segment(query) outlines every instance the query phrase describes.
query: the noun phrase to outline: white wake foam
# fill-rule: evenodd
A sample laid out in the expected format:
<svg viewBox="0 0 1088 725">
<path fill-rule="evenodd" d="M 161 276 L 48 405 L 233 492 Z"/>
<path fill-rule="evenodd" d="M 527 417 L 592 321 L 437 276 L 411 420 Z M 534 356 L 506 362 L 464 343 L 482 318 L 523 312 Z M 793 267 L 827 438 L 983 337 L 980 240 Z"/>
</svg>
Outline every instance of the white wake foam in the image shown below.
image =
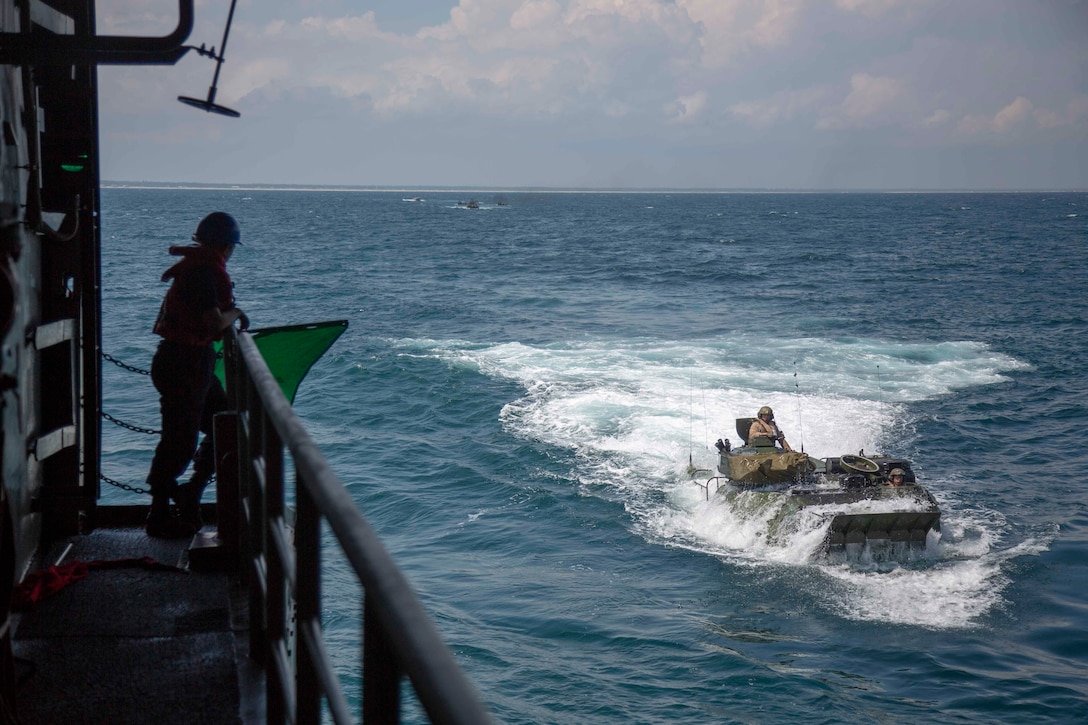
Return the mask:
<svg viewBox="0 0 1088 725">
<path fill-rule="evenodd" d="M 744 336 L 697 342 L 593 342 L 537 347 L 516 343 L 485 345 L 429 342 L 421 345 L 454 365 L 465 365 L 487 375 L 517 381 L 526 393 L 501 409 L 501 422 L 511 433 L 536 442 L 573 451 L 578 462 L 574 477 L 586 491 L 621 498 L 635 528 L 648 540 L 705 552 L 742 566 L 817 566 L 838 585 L 821 594 L 828 606 L 848 617 L 944 627 L 965 627 L 1000 601 L 1002 555 L 995 548 L 1004 521 L 994 515 L 957 511 L 957 501 L 942 500 L 944 539 L 929 544 L 918 566 L 884 567 L 835 564 L 818 557 L 828 520 L 815 510 L 804 513 L 789 531 L 770 531 L 777 510 L 773 502 L 756 505 L 709 496 L 686 476 L 689 458 L 710 477 L 718 459 L 711 445 L 719 436 L 739 445 L 734 419 L 753 416 L 760 406 L 770 405 L 792 445 L 817 457 L 885 450 L 900 455 L 913 434 L 905 404 L 944 395 L 957 389 L 1004 381 L 1004 374 L 1027 365 L 976 342 L 900 343 L 859 339 L 751 339 Z M 923 482 L 940 496 L 940 481 Z M 1022 554 L 1048 542 L 1023 544 Z"/>
</svg>

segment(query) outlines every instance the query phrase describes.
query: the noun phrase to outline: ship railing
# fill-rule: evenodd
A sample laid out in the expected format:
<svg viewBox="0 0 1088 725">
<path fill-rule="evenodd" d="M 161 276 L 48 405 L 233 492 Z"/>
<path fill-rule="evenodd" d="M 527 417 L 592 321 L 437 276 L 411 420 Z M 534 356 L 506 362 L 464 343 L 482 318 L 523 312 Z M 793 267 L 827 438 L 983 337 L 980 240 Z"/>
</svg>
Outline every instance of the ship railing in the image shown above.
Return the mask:
<svg viewBox="0 0 1088 725">
<path fill-rule="evenodd" d="M 692 481 L 704 491 L 705 500 L 709 501 L 711 493 L 710 486 L 714 484 L 714 494 L 720 489 L 724 482 L 726 482 L 730 479 L 724 476 L 714 476 L 707 479 L 705 483 L 701 483 L 697 480 Z"/>
<path fill-rule="evenodd" d="M 236 412 L 216 416 L 216 438 L 220 485 L 230 486 L 234 465 L 223 466 L 225 450 L 236 450 L 240 511 L 237 546 L 249 590 L 250 656 L 265 669 L 267 722 L 322 723 L 323 702 L 335 723 L 356 721 L 325 643 L 321 619 L 322 523 L 326 523 L 342 556 L 348 561 L 362 589 L 361 712 L 363 724 L 400 722 L 401 686 L 406 677 L 430 722 L 470 725 L 492 722 L 476 690 L 445 645 L 421 601 L 295 413 L 249 335 L 228 330 L 224 344 L 228 393 Z M 293 528 L 287 522 L 285 467 L 285 449 L 295 469 L 295 512 Z"/>
</svg>

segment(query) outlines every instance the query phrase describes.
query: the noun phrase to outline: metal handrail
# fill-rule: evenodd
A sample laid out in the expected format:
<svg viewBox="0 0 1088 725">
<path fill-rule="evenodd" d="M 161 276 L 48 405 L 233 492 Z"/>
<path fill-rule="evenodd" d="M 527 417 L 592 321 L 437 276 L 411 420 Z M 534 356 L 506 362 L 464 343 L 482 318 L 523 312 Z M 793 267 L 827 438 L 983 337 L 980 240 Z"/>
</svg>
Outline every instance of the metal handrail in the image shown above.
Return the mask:
<svg viewBox="0 0 1088 725">
<path fill-rule="evenodd" d="M 250 576 L 250 655 L 264 666 L 267 677 L 267 716 L 270 722 L 320 723 L 322 699 L 335 722 L 351 722 L 350 710 L 325 647 L 320 622 L 321 522 L 325 520 L 363 588 L 362 722 L 399 722 L 401 681 L 407 676 L 430 722 L 473 725 L 492 722 L 475 689 L 444 644 L 420 600 L 292 409 L 249 334 L 227 331 L 224 343 L 229 393 L 238 412 L 239 469 L 245 537 L 240 547 Z M 284 447 L 290 454 L 296 473 L 296 516 L 291 541 L 284 520 Z M 297 638 L 291 635 L 290 605 L 294 603 Z"/>
</svg>

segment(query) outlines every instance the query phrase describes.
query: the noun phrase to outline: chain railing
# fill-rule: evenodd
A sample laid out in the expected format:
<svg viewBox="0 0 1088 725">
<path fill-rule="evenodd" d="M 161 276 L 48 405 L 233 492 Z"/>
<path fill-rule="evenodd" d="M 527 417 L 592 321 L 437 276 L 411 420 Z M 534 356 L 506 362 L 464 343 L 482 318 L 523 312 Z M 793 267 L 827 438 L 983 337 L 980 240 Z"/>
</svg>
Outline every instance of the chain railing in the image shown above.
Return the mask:
<svg viewBox="0 0 1088 725">
<path fill-rule="evenodd" d="M 116 418 L 103 410 L 98 410 L 101 418 L 110 422 L 119 427 L 138 433 L 150 435 L 161 435 L 161 430 L 135 425 Z M 105 475 L 99 471 L 99 480 L 111 486 L 130 493 L 141 494 L 150 494 L 150 489 L 129 485 Z M 127 371 L 147 376 L 151 374 L 149 370 L 136 367 L 122 361 L 101 350 L 99 355 L 105 360 Z"/>
<path fill-rule="evenodd" d="M 123 362 L 107 353 L 101 352 L 100 354 L 103 359 L 119 367 L 128 371 L 148 376 L 152 375 L 149 370 L 138 368 Z"/>
</svg>

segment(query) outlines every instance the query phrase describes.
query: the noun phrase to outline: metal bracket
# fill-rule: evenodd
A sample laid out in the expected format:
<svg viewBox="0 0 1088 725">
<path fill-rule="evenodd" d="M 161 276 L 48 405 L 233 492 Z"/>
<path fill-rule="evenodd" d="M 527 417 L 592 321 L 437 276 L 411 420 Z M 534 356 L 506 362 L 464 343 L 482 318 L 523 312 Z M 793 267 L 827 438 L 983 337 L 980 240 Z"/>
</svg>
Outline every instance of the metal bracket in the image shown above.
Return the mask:
<svg viewBox="0 0 1088 725">
<path fill-rule="evenodd" d="M 130 64 L 175 64 L 190 48 L 183 46 L 192 30 L 194 19 L 194 0 L 178 0 L 178 25 L 172 33 L 162 37 L 78 35 L 60 35 L 44 31 L 12 33 L 0 33 L 0 64 L 21 65 Z"/>
<path fill-rule="evenodd" d="M 65 449 L 77 445 L 76 425 L 66 425 L 39 436 L 28 443 L 28 453 L 34 456 L 37 461 L 41 461 Z"/>
</svg>

